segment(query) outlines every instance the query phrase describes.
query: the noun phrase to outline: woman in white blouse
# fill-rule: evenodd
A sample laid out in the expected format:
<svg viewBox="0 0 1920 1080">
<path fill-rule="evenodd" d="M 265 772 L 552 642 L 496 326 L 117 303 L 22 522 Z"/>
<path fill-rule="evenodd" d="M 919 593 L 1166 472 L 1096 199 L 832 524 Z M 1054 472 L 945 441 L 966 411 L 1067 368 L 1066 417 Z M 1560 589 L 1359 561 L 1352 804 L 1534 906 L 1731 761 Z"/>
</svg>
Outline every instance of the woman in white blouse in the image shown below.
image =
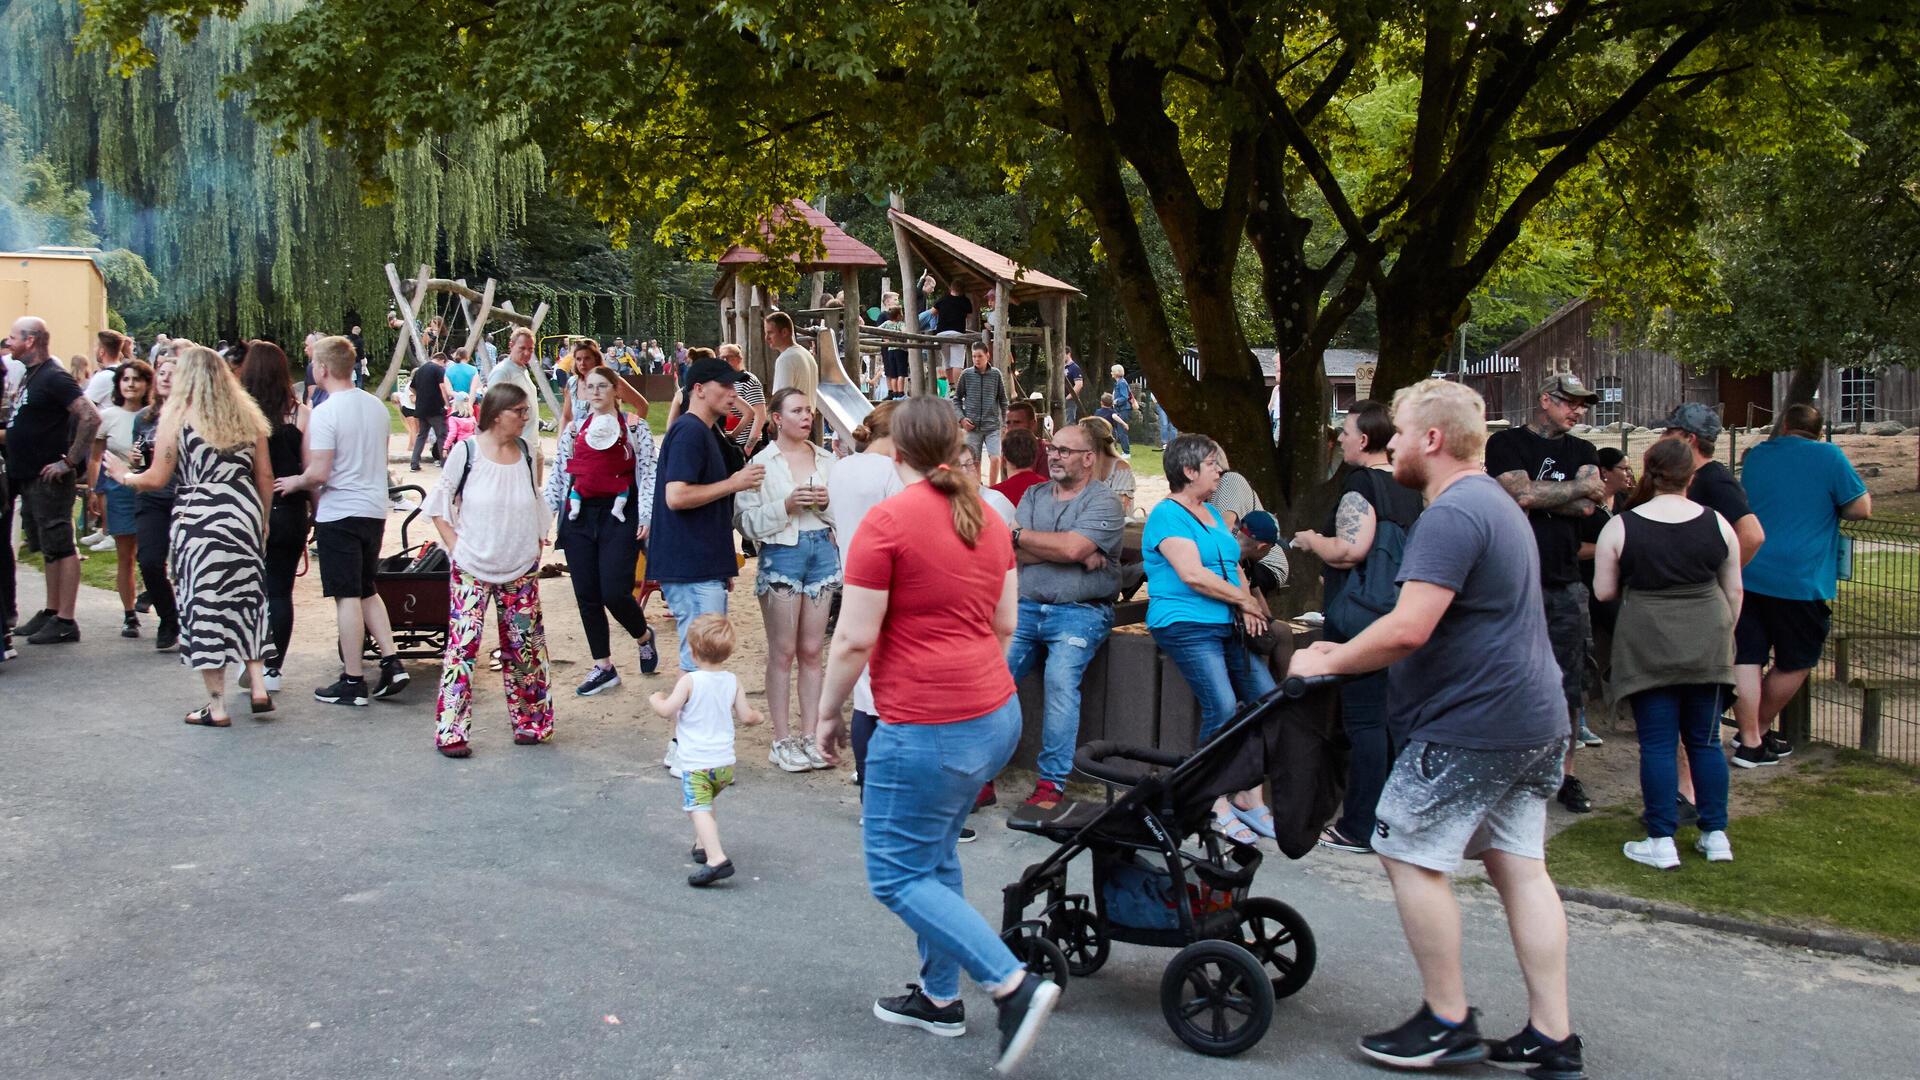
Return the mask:
<svg viewBox="0 0 1920 1080">
<path fill-rule="evenodd" d="M 507 705 L 517 745 L 534 745 L 548 740 L 553 724 L 547 656 L 536 575 L 549 518 L 540 490 L 538 445 L 522 437 L 533 417 L 532 401 L 520 386 L 506 382 L 489 389 L 480 403 L 477 435 L 455 446 L 425 507 L 451 556 L 449 630 L 438 701 L 436 745 L 442 754 L 459 759 L 470 755 L 468 732 L 472 704 L 471 683 L 489 601 L 496 605 Z"/>
<path fill-rule="evenodd" d="M 823 683 L 826 627 L 833 599 L 841 584 L 841 568 L 827 486 L 834 456 L 809 441 L 815 414 L 806 392 L 790 386 L 777 392 L 768 406 L 777 437 L 752 460 L 766 468 L 762 485 L 735 496 L 735 520 L 740 532 L 760 546 L 755 589 L 763 614 L 768 643 L 767 693 L 774 741 L 768 759 L 788 773 L 831 767 L 814 742 L 820 692 Z M 789 722 L 792 671 L 797 661 L 799 673 L 800 735 L 791 734 Z"/>
</svg>

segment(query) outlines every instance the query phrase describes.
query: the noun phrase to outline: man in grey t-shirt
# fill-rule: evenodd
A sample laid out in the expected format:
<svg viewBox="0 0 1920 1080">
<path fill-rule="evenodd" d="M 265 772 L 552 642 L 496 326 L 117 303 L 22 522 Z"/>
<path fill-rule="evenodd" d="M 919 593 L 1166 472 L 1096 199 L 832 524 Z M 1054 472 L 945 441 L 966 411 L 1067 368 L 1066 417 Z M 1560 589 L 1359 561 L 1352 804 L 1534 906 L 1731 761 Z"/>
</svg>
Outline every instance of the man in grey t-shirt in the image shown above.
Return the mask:
<svg viewBox="0 0 1920 1080">
<path fill-rule="evenodd" d="M 1112 602 L 1119 585 L 1119 546 L 1125 519 L 1118 496 L 1102 482 L 1092 479 L 1093 455 L 1091 439 L 1075 425 L 1058 432 L 1048 451 L 1050 481 L 1030 487 L 1017 506 L 1013 539 L 1019 567 L 1019 621 L 1008 648 L 1008 664 L 1015 679 L 1023 677 L 1044 655 L 1044 709 L 1041 751 L 1037 761 L 1038 781 L 1026 805 L 1052 811 L 1064 798 L 1064 783 L 1071 769 L 1081 710 L 1081 676 L 1112 628 Z"/>
<path fill-rule="evenodd" d="M 1401 1027 L 1362 1038 L 1361 1051 L 1377 1061 L 1404 1068 L 1462 1065 L 1485 1061 L 1538 1065 L 1556 1075 L 1581 1075 L 1581 1042 L 1571 1031 L 1566 985 L 1566 927 L 1561 901 L 1543 863 L 1546 805 L 1559 788 L 1570 733 L 1540 591 L 1539 556 L 1527 518 L 1499 482 L 1485 474 L 1480 460 L 1486 437 L 1483 399 L 1462 384 L 1429 380 L 1400 391 L 1394 399 L 1394 479 L 1423 492 L 1430 503 L 1410 535 L 1399 576 L 1401 592 L 1395 608 L 1346 644 L 1322 643 L 1295 655 L 1289 674 L 1303 676 L 1389 671 L 1389 720 L 1409 735 L 1379 801 L 1373 846 L 1387 869 L 1407 937 L 1420 967 L 1425 1005 Z M 1484 1043 L 1466 996 L 1460 960 L 1460 919 L 1448 876 L 1465 856 L 1482 860 L 1505 908 L 1528 991 L 1531 1024 L 1507 1041 Z"/>
</svg>

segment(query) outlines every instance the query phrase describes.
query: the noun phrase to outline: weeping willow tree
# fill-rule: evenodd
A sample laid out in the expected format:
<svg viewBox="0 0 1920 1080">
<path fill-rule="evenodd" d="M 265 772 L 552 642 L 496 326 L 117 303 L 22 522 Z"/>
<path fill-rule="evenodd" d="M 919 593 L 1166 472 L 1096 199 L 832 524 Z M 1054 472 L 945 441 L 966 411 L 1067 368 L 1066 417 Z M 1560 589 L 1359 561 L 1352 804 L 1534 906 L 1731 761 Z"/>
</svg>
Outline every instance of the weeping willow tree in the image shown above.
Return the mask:
<svg viewBox="0 0 1920 1080">
<path fill-rule="evenodd" d="M 257 0 L 236 20 L 210 20 L 191 42 L 154 28 L 146 36 L 157 62 L 128 78 L 109 71 L 107 54 L 73 49 L 83 16 L 74 0 L 17 0 L 0 4 L 0 35 L 16 45 L 0 75 L 0 98 L 16 108 L 26 132 L 71 183 L 92 193 L 100 232 L 144 256 L 159 288 L 126 312 L 132 325 L 204 338 L 267 335 L 290 341 L 308 329 L 342 330 L 349 313 L 357 313 L 372 340 L 381 336 L 390 292 L 382 266 L 468 268 L 526 213 L 527 197 L 543 187 L 546 164 L 538 147 L 521 139 L 525 121 L 516 116 L 455 126 L 453 134 L 387 150 L 375 175 L 362 177 L 343 153 L 328 146 L 316 124 L 288 133 L 256 124 L 239 98 L 221 94 L 223 81 L 247 63 L 253 24 L 287 18 L 298 0 Z"/>
</svg>

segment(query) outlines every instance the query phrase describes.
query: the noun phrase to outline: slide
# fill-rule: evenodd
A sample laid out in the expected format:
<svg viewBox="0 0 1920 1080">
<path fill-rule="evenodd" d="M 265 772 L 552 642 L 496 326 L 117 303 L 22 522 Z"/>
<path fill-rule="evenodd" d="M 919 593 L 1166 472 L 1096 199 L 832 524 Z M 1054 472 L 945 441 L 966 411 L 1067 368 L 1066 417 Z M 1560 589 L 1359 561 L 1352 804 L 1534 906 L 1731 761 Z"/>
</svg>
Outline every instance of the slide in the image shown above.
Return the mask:
<svg viewBox="0 0 1920 1080">
<path fill-rule="evenodd" d="M 861 391 L 859 385 L 849 378 L 843 367 L 837 336 L 831 329 L 821 329 L 815 338 L 815 354 L 820 380 L 817 390 L 818 405 L 824 420 L 841 436 L 850 439 L 853 428 L 860 424 L 872 409 L 872 403 Z"/>
</svg>

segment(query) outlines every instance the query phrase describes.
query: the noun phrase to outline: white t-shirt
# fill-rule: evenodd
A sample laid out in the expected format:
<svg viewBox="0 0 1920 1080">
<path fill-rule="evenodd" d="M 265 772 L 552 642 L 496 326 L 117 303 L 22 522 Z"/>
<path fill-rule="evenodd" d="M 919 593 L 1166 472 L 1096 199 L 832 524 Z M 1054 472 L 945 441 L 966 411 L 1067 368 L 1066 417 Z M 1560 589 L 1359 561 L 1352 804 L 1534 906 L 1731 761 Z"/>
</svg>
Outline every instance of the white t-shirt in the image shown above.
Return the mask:
<svg viewBox="0 0 1920 1080">
<path fill-rule="evenodd" d="M 1013 503 L 1002 493 L 990 487 L 982 486 L 979 492 L 984 502 L 1001 517 L 1004 523 L 1011 527 L 1016 524 L 1016 510 Z"/>
<path fill-rule="evenodd" d="M 690 694 L 678 717 L 676 734 L 678 764 L 682 770 L 704 770 L 735 765 L 733 706 L 736 698 L 738 685 L 736 676 L 732 672 L 697 669 L 687 674 L 692 681 Z"/>
<path fill-rule="evenodd" d="M 387 456 L 390 416 L 385 406 L 371 394 L 356 388 L 332 392 L 311 414 L 307 437 L 311 450 L 334 452 L 330 478 L 318 490 L 315 522 L 329 522 L 352 518 L 375 518 L 383 520 L 388 516 Z"/>
<path fill-rule="evenodd" d="M 859 523 L 874 506 L 904 489 L 891 456 L 872 453 L 855 453 L 843 458 L 833 468 L 828 478 L 829 512 L 835 522 L 842 566 L 846 565 L 853 538 Z M 854 709 L 877 716 L 877 708 L 872 695 L 869 671 L 864 667 L 852 693 Z"/>
<path fill-rule="evenodd" d="M 107 452 L 123 456 L 133 447 L 133 430 L 136 413 L 120 406 L 108 405 L 101 409 L 101 422 L 96 438 L 105 442 Z"/>
<path fill-rule="evenodd" d="M 509 359 L 503 359 L 494 368 L 487 380 L 488 387 L 509 384 L 520 386 L 528 395 L 529 403 L 534 405 L 537 413 L 540 396 L 533 380 L 529 369 L 521 366 Z"/>
<path fill-rule="evenodd" d="M 115 381 L 117 377 L 117 369 L 102 369 L 91 376 L 84 390 L 85 396 L 98 408 L 108 407 L 112 399 Z"/>
<path fill-rule="evenodd" d="M 24 388 L 26 373 L 25 364 L 13 357 L 9 356 L 4 358 L 5 376 L 5 391 L 9 404 L 16 405 Z"/>
<path fill-rule="evenodd" d="M 772 395 L 789 386 L 803 390 L 808 396 L 809 402 L 817 407 L 818 365 L 812 353 L 805 348 L 795 344 L 782 351 L 776 359 L 773 371 Z"/>
</svg>

